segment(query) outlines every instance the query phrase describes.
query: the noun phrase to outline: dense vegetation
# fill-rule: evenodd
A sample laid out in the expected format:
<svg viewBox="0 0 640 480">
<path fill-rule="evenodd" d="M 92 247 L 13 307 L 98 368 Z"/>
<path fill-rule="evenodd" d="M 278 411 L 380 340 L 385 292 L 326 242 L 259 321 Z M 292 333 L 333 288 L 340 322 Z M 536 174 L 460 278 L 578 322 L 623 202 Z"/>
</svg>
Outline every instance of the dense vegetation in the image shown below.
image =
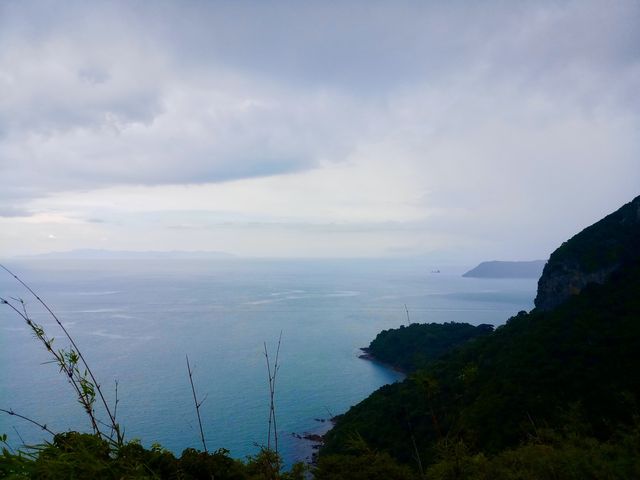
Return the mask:
<svg viewBox="0 0 640 480">
<path fill-rule="evenodd" d="M 407 372 L 415 370 L 440 357 L 445 353 L 475 338 L 490 334 L 493 330 L 493 326 L 485 324 L 474 326 L 469 324 L 449 322 L 442 324 L 420 324 L 414 323 L 406 327 L 403 325 L 396 329 L 382 330 L 365 350 L 375 359 L 393 366 Z"/>
<path fill-rule="evenodd" d="M 525 442 L 517 447 L 505 449 L 496 454 L 488 454 L 472 448 L 462 440 L 447 439 L 438 442 L 432 462 L 424 465 L 422 473 L 398 462 L 385 452 L 369 450 L 353 450 L 346 454 L 322 456 L 315 474 L 316 480 L 532 480 L 640 479 L 640 430 L 637 426 L 622 430 L 609 440 L 605 441 L 597 439 L 585 433 L 578 423 L 576 431 L 570 425 L 559 431 L 540 428 L 533 429 Z"/>
<path fill-rule="evenodd" d="M 300 464 L 295 465 L 290 472 L 280 473 L 281 461 L 273 451 L 264 449 L 257 455 L 244 462 L 230 458 L 227 451 L 223 449 L 210 453 L 187 448 L 179 458 L 157 444 L 148 450 L 136 442 L 130 442 L 118 447 L 95 434 L 68 432 L 55 435 L 52 441 L 24 452 L 12 453 L 5 447 L 0 458 L 0 478 L 13 480 L 26 479 L 56 480 L 65 479 L 143 479 L 218 480 L 257 480 L 262 479 L 303 480 L 305 468 Z"/>
<path fill-rule="evenodd" d="M 614 265 L 620 265 L 640 259 L 640 195 L 633 200 L 616 211 L 608 215 L 596 223 L 586 228 L 555 250 L 550 257 L 546 270 L 552 270 L 562 265 L 579 265 L 582 271 L 591 272 Z"/>
<path fill-rule="evenodd" d="M 580 294 L 551 312 L 521 312 L 492 334 L 476 340 L 430 364 L 399 384 L 385 386 L 349 411 L 328 435 L 322 456 L 338 461 L 351 455 L 350 446 L 355 434 L 373 450 L 387 453 L 398 462 L 419 468 L 418 460 L 436 478 L 475 478 L 469 474 L 451 476 L 451 457 L 460 469 L 464 463 L 479 478 L 488 478 L 485 469 L 521 465 L 524 470 L 516 478 L 546 478 L 534 464 L 537 455 L 547 455 L 549 460 L 583 472 L 596 467 L 587 465 L 586 455 L 596 459 L 603 474 L 591 478 L 637 478 L 640 473 L 640 456 L 637 448 L 640 387 L 640 294 L 640 262 L 632 262 L 619 269 L 604 285 L 590 285 Z M 538 439 L 541 430 L 552 432 L 543 441 Z M 585 478 L 559 474 L 554 478 Z M 450 472 L 440 477 L 433 472 Z"/>
</svg>

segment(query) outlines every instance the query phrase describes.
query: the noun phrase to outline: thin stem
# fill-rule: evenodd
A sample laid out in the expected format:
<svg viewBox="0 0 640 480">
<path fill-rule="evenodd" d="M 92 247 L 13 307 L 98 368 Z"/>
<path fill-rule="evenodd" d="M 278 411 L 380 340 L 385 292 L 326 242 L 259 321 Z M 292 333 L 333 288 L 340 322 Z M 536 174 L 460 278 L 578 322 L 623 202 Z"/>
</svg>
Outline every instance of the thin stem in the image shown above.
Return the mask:
<svg viewBox="0 0 640 480">
<path fill-rule="evenodd" d="M 115 395 L 114 414 L 114 419 L 118 418 L 117 417 L 117 410 L 119 402 L 118 393 L 118 391 L 119 383 L 117 379 L 115 381 Z"/>
<path fill-rule="evenodd" d="M 267 449 L 270 450 L 271 435 L 271 431 L 273 414 L 273 395 L 271 369 L 266 342 L 264 342 L 264 348 L 265 356 L 268 372 L 269 391 L 270 399 L 269 416 L 268 427 L 268 434 Z"/>
<path fill-rule="evenodd" d="M 118 391 L 119 383 L 117 379 L 115 381 L 115 396 L 114 409 L 113 416 L 115 421 L 117 418 L 117 412 L 119 401 L 118 395 Z M 111 428 L 110 437 L 108 438 L 112 439 L 115 431 L 112 424 Z"/>
<path fill-rule="evenodd" d="M 105 410 L 109 417 L 112 425 L 117 434 L 117 441 L 120 446 L 123 442 L 123 439 L 120 433 L 120 429 L 116 422 L 114 417 L 102 392 L 100 385 L 97 381 L 91 369 L 85 359 L 80 350 L 71 336 L 60 320 L 45 302 L 23 281 L 3 264 L 0 264 L 0 267 L 5 270 L 8 274 L 12 276 L 32 294 L 36 299 L 48 312 L 62 330 L 68 339 L 81 360 L 97 391 Z"/>
<path fill-rule="evenodd" d="M 45 347 L 55 359 L 55 363 L 59 365 L 60 369 L 65 372 L 65 375 L 75 391 L 77 396 L 85 411 L 89 415 L 94 433 L 101 434 L 90 402 L 87 396 L 82 390 L 78 380 L 74 374 L 74 369 L 68 365 L 63 356 L 52 348 L 52 340 L 48 339 L 41 327 L 35 324 L 28 315 L 25 302 L 21 299 L 15 299 L 22 305 L 22 311 L 15 307 L 12 303 L 1 297 L 0 298 L 0 303 L 7 305 L 18 315 L 23 319 L 32 330 L 37 338 L 43 343 Z"/>
<path fill-rule="evenodd" d="M 278 451 L 278 437 L 275 404 L 275 392 L 277 373 L 279 369 L 279 354 L 282 336 L 282 330 L 279 337 L 275 359 L 275 361 L 272 368 L 266 344 L 266 342 L 263 342 L 266 362 L 268 371 L 269 391 L 270 406 L 269 409 L 268 436 L 267 448 L 270 450 L 272 425 L 273 425 L 273 432 L 275 452 L 277 455 Z"/>
<path fill-rule="evenodd" d="M 420 454 L 417 445 L 415 437 L 409 415 L 407 410 L 405 406 L 405 410 L 404 412 L 408 429 L 409 431 L 412 444 L 421 479 L 424 479 L 424 472 Z"/>
<path fill-rule="evenodd" d="M 276 456 L 278 453 L 278 434 L 276 418 L 275 403 L 274 398 L 275 394 L 276 380 L 277 373 L 279 369 L 279 353 L 281 344 L 282 334 L 282 329 L 279 336 L 277 348 L 275 361 L 273 379 L 271 393 L 271 407 L 273 414 L 274 434 L 275 446 L 275 450 Z"/>
<path fill-rule="evenodd" d="M 188 355 L 186 355 L 186 360 L 189 378 L 193 395 L 194 402 L 196 410 L 198 421 L 201 439 L 205 453 L 209 453 L 206 445 L 200 413 L 200 407 L 203 402 L 198 402 L 193 380 L 192 376 L 193 372 L 190 366 Z"/>
<path fill-rule="evenodd" d="M 3 412 L 11 416 L 15 416 L 33 424 L 39 427 L 43 430 L 49 433 L 53 436 L 57 435 L 47 427 L 46 424 L 42 424 L 30 418 L 15 412 L 11 409 L 7 410 L 7 409 L 0 408 L 0 412 Z"/>
<path fill-rule="evenodd" d="M 412 432 L 411 437 L 411 438 L 418 466 L 421 478 L 424 479 L 424 472 L 420 455 L 417 446 L 416 442 L 415 437 Z"/>
<path fill-rule="evenodd" d="M 27 444 L 26 443 L 21 435 L 15 426 L 12 427 L 15 432 L 22 443 L 23 446 Z"/>
</svg>

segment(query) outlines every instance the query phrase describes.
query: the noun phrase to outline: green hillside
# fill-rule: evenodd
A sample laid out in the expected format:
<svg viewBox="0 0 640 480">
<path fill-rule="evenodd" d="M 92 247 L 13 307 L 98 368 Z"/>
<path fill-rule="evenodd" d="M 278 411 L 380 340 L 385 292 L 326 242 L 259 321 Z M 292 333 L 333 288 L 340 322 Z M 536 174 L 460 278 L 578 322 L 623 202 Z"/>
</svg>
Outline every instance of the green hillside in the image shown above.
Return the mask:
<svg viewBox="0 0 640 480">
<path fill-rule="evenodd" d="M 586 228 L 568 241 L 563 243 L 550 257 L 549 268 L 553 269 L 556 265 L 570 263 L 578 265 L 587 272 L 591 272 L 614 265 L 619 265 L 640 258 L 640 195 L 633 200 L 594 224 Z"/>
<path fill-rule="evenodd" d="M 438 358 L 454 348 L 465 344 L 475 338 L 490 334 L 493 330 L 493 326 L 485 324 L 475 326 L 464 323 L 449 322 L 442 324 L 420 324 L 414 323 L 408 326 L 403 325 L 396 329 L 384 330 L 378 334 L 365 351 L 374 359 L 393 366 L 407 372 L 415 370 Z"/>
<path fill-rule="evenodd" d="M 572 465 L 573 473 L 562 473 L 548 478 L 585 478 L 573 474 L 591 475 L 596 467 L 578 463 L 588 456 L 602 459 L 601 473 L 587 478 L 640 478 L 640 456 L 637 448 L 628 450 L 629 443 L 637 445 L 640 387 L 640 262 L 632 255 L 620 254 L 616 267 L 601 284 L 591 283 L 554 309 L 521 312 L 491 334 L 475 340 L 428 364 L 401 383 L 383 387 L 342 416 L 328 436 L 321 455 L 330 463 L 353 454 L 355 441 L 373 451 L 384 452 L 397 461 L 412 467 L 415 475 L 421 467 L 431 478 L 477 478 L 469 476 L 448 476 L 447 458 L 455 457 L 457 466 L 468 465 L 467 475 L 492 475 L 500 479 L 499 468 L 507 469 L 504 478 L 547 478 L 526 462 L 537 455 L 541 446 L 562 465 Z M 612 222 L 607 220 L 589 231 L 589 241 L 606 240 L 605 245 L 628 244 L 631 228 L 614 228 L 607 234 Z M 582 258 L 584 237 L 566 242 L 553 256 Z M 520 464 L 522 469 L 509 463 L 509 458 Z M 536 475 L 524 475 L 529 466 Z M 541 431 L 547 432 L 546 440 L 541 440 Z M 579 252 L 571 252 L 575 241 Z"/>
</svg>

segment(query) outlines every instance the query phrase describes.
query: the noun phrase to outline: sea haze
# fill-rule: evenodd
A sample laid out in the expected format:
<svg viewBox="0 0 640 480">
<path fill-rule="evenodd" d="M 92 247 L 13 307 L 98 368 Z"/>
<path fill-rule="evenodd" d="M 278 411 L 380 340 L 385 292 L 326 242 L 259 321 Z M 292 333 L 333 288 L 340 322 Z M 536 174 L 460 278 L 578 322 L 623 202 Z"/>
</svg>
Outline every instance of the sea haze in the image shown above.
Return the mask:
<svg viewBox="0 0 640 480">
<path fill-rule="evenodd" d="M 256 452 L 267 439 L 268 390 L 263 341 L 274 354 L 280 331 L 282 336 L 276 398 L 279 438 L 286 465 L 310 455 L 309 443 L 291 435 L 322 430 L 324 424 L 315 420 L 341 413 L 384 384 L 399 380 L 400 374 L 358 358 L 359 347 L 367 346 L 379 331 L 407 323 L 406 303 L 411 322 L 457 322 L 503 324 L 510 315 L 533 308 L 536 279 L 510 280 L 461 278 L 464 268 L 431 273 L 435 266 L 418 261 L 190 260 L 62 260 L 38 259 L 14 261 L 8 264 L 48 302 L 76 340 L 112 402 L 116 378 L 119 384 L 118 416 L 128 439 L 138 438 L 147 446 L 156 441 L 178 454 L 186 447 L 201 447 L 185 362 L 188 353 L 198 394 L 206 399 L 201 410 L 209 450 L 225 447 L 238 459 Z M 0 406 L 33 417 L 56 431 L 88 429 L 88 423 L 66 382 L 20 319 L 7 308 L 0 309 Z M 54 323 L 11 277 L 0 276 L 0 295 L 25 298 L 36 321 L 42 324 L 59 348 L 68 346 Z M 0 433 L 7 433 L 13 444 L 42 442 L 42 432 L 13 417 L 1 415 Z"/>
</svg>

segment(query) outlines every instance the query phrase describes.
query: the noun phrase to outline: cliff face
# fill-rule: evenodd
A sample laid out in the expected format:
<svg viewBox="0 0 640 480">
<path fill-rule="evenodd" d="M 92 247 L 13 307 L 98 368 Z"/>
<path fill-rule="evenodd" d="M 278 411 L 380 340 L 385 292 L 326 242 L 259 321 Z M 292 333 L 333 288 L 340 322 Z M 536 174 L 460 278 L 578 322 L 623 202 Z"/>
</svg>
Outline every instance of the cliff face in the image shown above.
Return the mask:
<svg viewBox="0 0 640 480">
<path fill-rule="evenodd" d="M 604 283 L 609 276 L 623 264 L 640 260 L 640 196 L 613 213 L 587 228 L 563 244 L 552 254 L 544 269 L 538 284 L 538 292 L 535 301 L 536 308 L 545 311 L 550 310 L 562 303 L 571 296 L 579 294 L 588 283 Z"/>
</svg>

